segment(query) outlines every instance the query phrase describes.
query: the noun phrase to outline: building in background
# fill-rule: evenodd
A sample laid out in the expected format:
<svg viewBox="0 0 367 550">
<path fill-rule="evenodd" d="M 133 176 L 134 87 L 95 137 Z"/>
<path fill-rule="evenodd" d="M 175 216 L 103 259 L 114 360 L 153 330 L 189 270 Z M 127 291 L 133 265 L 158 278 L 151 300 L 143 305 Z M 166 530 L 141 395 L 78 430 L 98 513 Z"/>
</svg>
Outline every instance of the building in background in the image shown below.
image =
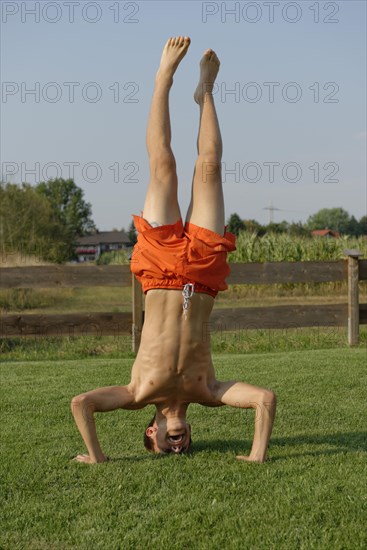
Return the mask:
<svg viewBox="0 0 367 550">
<path fill-rule="evenodd" d="M 130 240 L 125 231 L 106 231 L 104 232 L 99 232 L 93 235 L 79 237 L 75 244 L 75 252 L 79 263 L 80 262 L 96 261 L 104 252 L 111 252 L 129 248 L 131 245 Z"/>
<path fill-rule="evenodd" d="M 340 238 L 340 233 L 336 231 L 330 230 L 332 229 L 325 229 L 319 230 L 315 230 L 311 231 L 311 235 L 313 236 L 317 236 L 329 238 Z"/>
</svg>

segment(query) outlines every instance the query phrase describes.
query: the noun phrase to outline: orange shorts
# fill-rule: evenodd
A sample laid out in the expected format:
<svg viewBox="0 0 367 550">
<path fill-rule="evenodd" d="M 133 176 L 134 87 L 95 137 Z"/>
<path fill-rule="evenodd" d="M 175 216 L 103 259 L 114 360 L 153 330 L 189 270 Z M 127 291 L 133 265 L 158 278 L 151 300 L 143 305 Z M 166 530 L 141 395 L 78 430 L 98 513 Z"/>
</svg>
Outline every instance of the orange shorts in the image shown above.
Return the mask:
<svg viewBox="0 0 367 550">
<path fill-rule="evenodd" d="M 235 236 L 225 230 L 224 237 L 210 230 L 187 222 L 183 225 L 181 218 L 174 224 L 152 227 L 142 216 L 133 216 L 135 226 L 138 233 L 138 237 L 131 259 L 131 270 L 141 283 L 144 293 L 153 288 L 182 289 L 185 284 L 194 283 L 196 292 L 206 293 L 215 297 L 219 291 L 228 289 L 225 279 L 231 271 L 227 262 L 227 252 L 235 250 Z"/>
</svg>

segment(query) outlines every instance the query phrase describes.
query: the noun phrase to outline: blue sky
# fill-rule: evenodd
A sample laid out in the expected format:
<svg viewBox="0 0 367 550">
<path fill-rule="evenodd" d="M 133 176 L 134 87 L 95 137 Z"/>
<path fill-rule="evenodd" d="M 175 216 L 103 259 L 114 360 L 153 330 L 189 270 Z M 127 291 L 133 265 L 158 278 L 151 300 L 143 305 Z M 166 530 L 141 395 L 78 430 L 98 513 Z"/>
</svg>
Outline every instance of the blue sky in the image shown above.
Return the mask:
<svg viewBox="0 0 367 550">
<path fill-rule="evenodd" d="M 53 177 L 74 175 L 75 182 L 84 190 L 86 200 L 92 204 L 93 217 L 100 231 L 129 226 L 132 214 L 142 209 L 149 176 L 145 142 L 145 131 L 154 78 L 163 45 L 168 37 L 181 34 L 191 36 L 192 44 L 176 75 L 171 97 L 172 143 L 178 166 L 180 204 L 184 215 L 188 205 L 192 174 L 195 159 L 198 109 L 192 98 L 198 77 L 198 64 L 203 51 L 209 46 L 216 50 L 222 62 L 215 96 L 224 144 L 223 173 L 226 215 L 236 212 L 243 218 L 253 218 L 263 223 L 269 220 L 269 211 L 263 209 L 271 203 L 281 210 L 273 212 L 275 221 L 305 220 L 320 208 L 343 207 L 358 218 L 366 214 L 366 5 L 364 1 L 311 2 L 307 1 L 249 2 L 152 1 L 123 2 L 106 0 L 97 2 L 79 1 L 2 2 L 1 45 L 1 165 L 3 178 L 14 182 L 27 181 L 31 183 Z"/>
</svg>

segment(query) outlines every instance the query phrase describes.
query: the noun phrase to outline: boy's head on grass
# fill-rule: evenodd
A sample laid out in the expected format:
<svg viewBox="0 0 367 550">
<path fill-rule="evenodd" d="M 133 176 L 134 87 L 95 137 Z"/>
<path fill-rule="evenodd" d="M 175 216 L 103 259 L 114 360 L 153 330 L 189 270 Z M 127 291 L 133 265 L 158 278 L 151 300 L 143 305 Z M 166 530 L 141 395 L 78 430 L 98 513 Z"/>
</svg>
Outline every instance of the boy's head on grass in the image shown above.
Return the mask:
<svg viewBox="0 0 367 550">
<path fill-rule="evenodd" d="M 192 444 L 191 433 L 191 426 L 187 423 L 185 418 L 166 419 L 155 414 L 146 428 L 144 435 L 144 446 L 148 451 L 161 454 L 168 454 L 172 453 L 177 454 L 185 454 L 189 452 Z"/>
</svg>

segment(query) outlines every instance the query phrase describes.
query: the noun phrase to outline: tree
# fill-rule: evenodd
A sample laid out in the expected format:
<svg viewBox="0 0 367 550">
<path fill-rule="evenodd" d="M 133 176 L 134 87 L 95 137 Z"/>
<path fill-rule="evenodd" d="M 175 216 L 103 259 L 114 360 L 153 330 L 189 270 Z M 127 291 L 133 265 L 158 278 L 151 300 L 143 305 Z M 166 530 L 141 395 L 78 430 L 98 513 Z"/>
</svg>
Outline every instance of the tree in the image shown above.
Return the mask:
<svg viewBox="0 0 367 550">
<path fill-rule="evenodd" d="M 136 244 L 137 240 L 137 234 L 134 223 L 132 222 L 131 221 L 127 234 L 128 235 L 130 242 L 130 246 L 134 246 Z"/>
<path fill-rule="evenodd" d="M 250 220 L 243 220 L 244 228 L 246 231 L 251 233 L 255 233 L 259 236 L 261 236 L 265 234 L 265 230 L 263 226 L 260 223 L 253 219 L 248 219 Z"/>
<path fill-rule="evenodd" d="M 279 223 L 271 222 L 266 226 L 265 227 L 266 232 L 269 233 L 283 233 L 287 232 L 289 226 L 288 222 L 284 221 L 283 221 Z"/>
<path fill-rule="evenodd" d="M 85 202 L 83 190 L 76 185 L 72 179 L 65 180 L 61 178 L 39 183 L 35 188 L 38 193 L 49 201 L 53 212 L 54 220 L 63 226 L 67 239 L 72 243 L 76 237 L 85 235 L 96 231 L 96 227 L 92 219 L 91 205 Z"/>
<path fill-rule="evenodd" d="M 309 230 L 303 225 L 301 221 L 297 222 L 292 222 L 289 226 L 287 231 L 290 236 L 309 236 L 310 234 Z"/>
<path fill-rule="evenodd" d="M 5 253 L 17 251 L 22 254 L 31 255 L 50 261 L 61 261 L 67 253 L 67 246 L 63 238 L 63 229 L 60 223 L 54 219 L 52 208 L 48 200 L 36 192 L 34 187 L 25 183 L 19 185 L 8 183 L 0 185 L 0 234 L 1 246 Z"/>
<path fill-rule="evenodd" d="M 240 231 L 244 230 L 245 226 L 244 227 L 244 223 L 237 213 L 233 213 L 229 218 L 227 224 L 227 230 L 237 236 L 238 236 Z"/>
<path fill-rule="evenodd" d="M 319 210 L 317 213 L 309 217 L 307 221 L 307 226 L 310 230 L 325 229 L 327 228 L 342 233 L 348 233 L 348 229 L 350 226 L 351 218 L 348 212 L 339 206 L 338 208 L 324 209 Z"/>
<path fill-rule="evenodd" d="M 359 234 L 362 235 L 367 235 L 367 215 L 366 215 L 362 217 L 361 218 L 359 221 Z"/>
<path fill-rule="evenodd" d="M 39 183 L 36 187 L 25 183 L 21 185 L 0 183 L 0 237 L 2 249 L 6 252 L 18 252 L 30 255 L 35 255 L 48 261 L 61 262 L 68 260 L 73 255 L 75 238 L 96 229 L 91 216 L 91 207 L 83 200 L 83 191 L 76 186 L 73 180 L 60 180 Z"/>
<path fill-rule="evenodd" d="M 360 230 L 360 225 L 359 223 L 354 216 L 351 216 L 350 220 L 346 229 L 346 233 L 351 236 L 357 237 L 362 234 Z"/>
</svg>

